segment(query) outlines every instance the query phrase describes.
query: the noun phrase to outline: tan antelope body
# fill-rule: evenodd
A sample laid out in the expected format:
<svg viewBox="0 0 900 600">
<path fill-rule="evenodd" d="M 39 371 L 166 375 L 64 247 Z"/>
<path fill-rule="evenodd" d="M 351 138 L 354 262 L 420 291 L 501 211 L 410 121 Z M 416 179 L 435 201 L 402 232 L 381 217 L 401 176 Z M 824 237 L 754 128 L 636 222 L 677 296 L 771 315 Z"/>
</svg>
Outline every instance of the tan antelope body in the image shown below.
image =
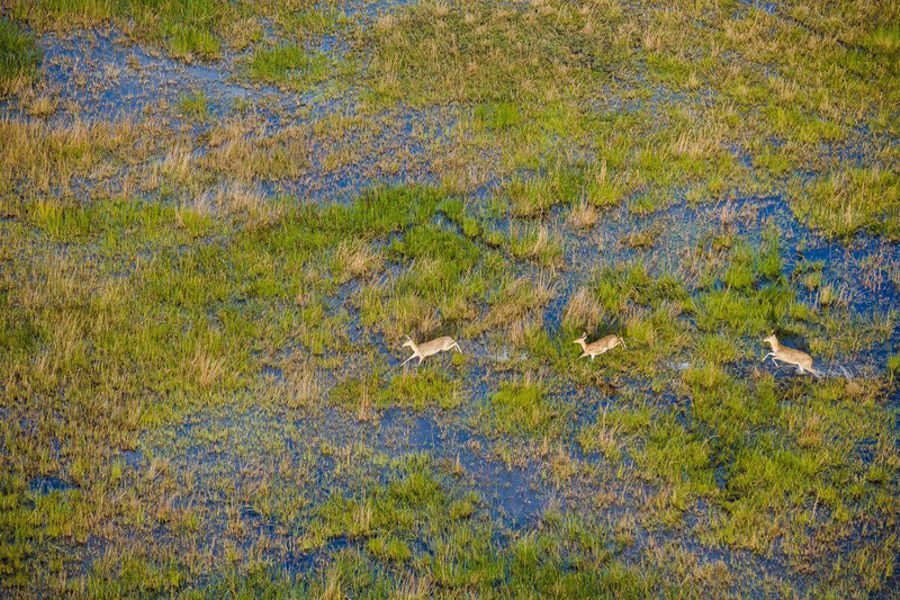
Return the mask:
<svg viewBox="0 0 900 600">
<path fill-rule="evenodd" d="M 762 358 L 763 362 L 767 358 L 771 357 L 777 366 L 778 361 L 797 366 L 798 373 L 808 372 L 816 377 L 820 377 L 819 373 L 813 369 L 813 361 L 810 355 L 804 352 L 794 349 L 782 346 L 775 335 L 771 335 L 762 340 L 770 345 L 771 351 Z"/>
<path fill-rule="evenodd" d="M 445 351 L 449 351 L 455 349 L 461 353 L 461 350 L 457 342 L 452 338 L 448 336 L 443 336 L 427 342 L 417 345 L 412 339 L 407 336 L 407 341 L 403 343 L 403 347 L 409 347 L 414 353 L 402 363 L 401 367 L 414 358 L 418 358 L 419 364 L 427 357 Z"/>
<path fill-rule="evenodd" d="M 582 347 L 583 351 L 579 358 L 590 356 L 592 361 L 595 356 L 603 354 L 620 344 L 627 349 L 623 338 L 616 335 L 608 335 L 598 340 L 591 343 L 586 343 L 586 333 L 572 343 L 578 344 Z"/>
</svg>

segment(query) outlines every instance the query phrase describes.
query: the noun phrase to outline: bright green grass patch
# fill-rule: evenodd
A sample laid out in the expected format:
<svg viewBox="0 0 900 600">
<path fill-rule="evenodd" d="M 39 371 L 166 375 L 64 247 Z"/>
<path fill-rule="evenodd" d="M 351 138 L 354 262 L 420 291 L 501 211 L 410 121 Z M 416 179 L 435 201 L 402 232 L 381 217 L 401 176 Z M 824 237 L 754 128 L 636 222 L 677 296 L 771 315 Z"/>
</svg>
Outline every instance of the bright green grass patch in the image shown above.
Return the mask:
<svg viewBox="0 0 900 600">
<path fill-rule="evenodd" d="M 796 300 L 793 290 L 785 286 L 770 286 L 744 294 L 724 289 L 714 290 L 700 296 L 697 301 L 697 324 L 703 330 L 712 332 L 724 327 L 737 334 L 763 336 L 769 334 L 792 317 L 806 318 L 808 310 Z"/>
<path fill-rule="evenodd" d="M 320 83 L 327 78 L 331 67 L 328 57 L 323 54 L 315 52 L 310 52 L 301 46 L 292 44 L 284 44 L 271 48 L 257 49 L 246 65 L 248 77 L 253 81 L 276 84 L 300 91 L 304 90 L 315 84 Z"/>
<path fill-rule="evenodd" d="M 714 332 L 724 327 L 734 335 L 766 335 L 784 326 L 792 326 L 817 319 L 810 308 L 797 300 L 795 290 L 782 275 L 782 263 L 779 252 L 777 240 L 770 232 L 761 247 L 752 249 L 747 243 L 740 241 L 729 250 L 729 260 L 724 271 L 707 271 L 702 286 L 708 289 L 695 296 L 692 308 L 696 313 L 696 322 L 702 331 Z"/>
<path fill-rule="evenodd" d="M 37 66 L 41 59 L 41 53 L 35 44 L 34 36 L 26 32 L 14 23 L 9 21 L 4 18 L 0 18 L 0 97 L 19 88 L 33 78 L 37 70 Z"/>
<path fill-rule="evenodd" d="M 483 409 L 479 420 L 481 428 L 489 435 L 539 436 L 548 433 L 559 413 L 557 409 L 551 405 L 547 397 L 547 387 L 540 381 L 526 380 L 501 384 L 499 389 L 490 396 L 490 404 Z"/>
<path fill-rule="evenodd" d="M 366 192 L 352 204 L 347 206 L 335 205 L 324 208 L 322 214 L 313 211 L 307 224 L 323 228 L 331 235 L 349 235 L 382 236 L 403 230 L 414 224 L 421 223 L 431 217 L 444 196 L 441 192 L 432 188 L 415 186 L 401 186 L 397 187 L 380 187 Z"/>
<path fill-rule="evenodd" d="M 891 25 L 887 25 L 876 28 L 870 32 L 861 40 L 864 45 L 871 50 L 883 55 L 890 60 L 896 60 L 897 54 L 900 49 L 900 24 L 895 22 Z"/>
<path fill-rule="evenodd" d="M 198 90 L 184 96 L 179 99 L 178 104 L 180 111 L 192 119 L 203 120 L 207 118 L 209 114 L 209 106 L 208 99 L 202 90 Z"/>
<path fill-rule="evenodd" d="M 889 373 L 893 376 L 900 374 L 900 354 L 893 354 L 888 358 L 887 363 L 887 368 Z"/>
<path fill-rule="evenodd" d="M 522 114 L 518 105 L 511 102 L 501 102 L 497 103 L 484 103 L 477 105 L 473 111 L 473 116 L 476 122 L 482 126 L 494 130 L 505 130 L 519 124 L 522 120 Z"/>
<path fill-rule="evenodd" d="M 394 376 L 386 389 L 379 393 L 376 399 L 376 406 L 381 407 L 394 405 L 405 406 L 410 406 L 417 410 L 422 410 L 435 405 L 445 410 L 457 407 L 461 402 L 461 396 L 457 384 L 445 373 L 427 368 L 421 368 L 409 373 L 405 372 Z"/>
<path fill-rule="evenodd" d="M 503 256 L 493 249 L 480 247 L 474 241 L 431 223 L 423 223 L 411 227 L 405 234 L 392 242 L 387 251 L 388 259 L 409 265 L 405 270 L 389 281 L 364 287 L 358 297 L 363 323 L 370 326 L 377 324 L 386 332 L 398 338 L 403 335 L 429 335 L 439 329 L 471 323 L 478 315 L 477 305 L 485 301 L 490 290 L 498 284 L 506 267 Z"/>
<path fill-rule="evenodd" d="M 157 243 L 179 239 L 179 231 L 171 229 L 178 215 L 174 208 L 120 198 L 89 202 L 64 201 L 40 198 L 30 200 L 22 205 L 21 215 L 25 221 L 51 240 L 69 243 L 85 243 L 98 242 L 102 250 L 112 256 L 142 248 L 148 243 Z M 127 233 L 126 240 L 120 237 L 122 233 Z"/>
<path fill-rule="evenodd" d="M 176 25 L 170 29 L 167 39 L 168 48 L 172 56 L 178 58 L 189 61 L 195 56 L 205 59 L 217 58 L 221 51 L 221 41 L 211 31 L 191 29 L 185 26 Z"/>
<path fill-rule="evenodd" d="M 711 451 L 706 440 L 687 431 L 672 418 L 656 421 L 650 429 L 647 444 L 636 456 L 636 460 L 642 468 L 674 485 L 686 482 L 696 487 L 696 492 L 700 494 L 710 493 L 715 489 L 711 459 Z"/>
<path fill-rule="evenodd" d="M 36 200 L 33 205 L 30 216 L 35 226 L 52 238 L 70 240 L 87 235 L 91 232 L 95 214 L 94 212 L 76 204 L 67 205 L 52 201 Z"/>
<path fill-rule="evenodd" d="M 612 314 L 622 314 L 630 303 L 637 303 L 648 306 L 656 307 L 665 302 L 675 303 L 686 302 L 688 295 L 684 285 L 673 276 L 666 274 L 653 276 L 643 262 L 637 261 L 629 264 L 619 264 L 614 267 L 606 267 L 595 277 L 589 288 L 597 302 L 607 311 Z"/>
</svg>

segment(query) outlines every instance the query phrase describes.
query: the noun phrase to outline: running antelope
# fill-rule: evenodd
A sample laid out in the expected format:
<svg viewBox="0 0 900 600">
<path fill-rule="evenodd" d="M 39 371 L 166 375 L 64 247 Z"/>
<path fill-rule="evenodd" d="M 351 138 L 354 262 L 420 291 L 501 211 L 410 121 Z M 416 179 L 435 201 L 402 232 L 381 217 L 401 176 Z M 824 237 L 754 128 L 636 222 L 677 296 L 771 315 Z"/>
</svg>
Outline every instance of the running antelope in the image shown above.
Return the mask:
<svg viewBox="0 0 900 600">
<path fill-rule="evenodd" d="M 775 335 L 771 335 L 762 340 L 771 346 L 771 351 L 763 357 L 763 363 L 767 357 L 772 357 L 773 362 L 777 365 L 779 361 L 796 366 L 799 374 L 807 372 L 817 377 L 821 377 L 820 373 L 813 369 L 813 362 L 811 356 L 801 351 L 783 346 L 779 342 Z"/>
<path fill-rule="evenodd" d="M 408 347 L 412 350 L 413 354 L 402 363 L 401 367 L 414 358 L 418 359 L 420 365 L 425 358 L 443 351 L 449 351 L 455 349 L 461 353 L 461 350 L 457 342 L 449 336 L 445 336 L 417 345 L 408 335 L 402 347 Z"/>
<path fill-rule="evenodd" d="M 582 347 L 583 351 L 579 358 L 590 356 L 592 361 L 596 355 L 600 355 L 610 350 L 620 344 L 627 349 L 624 339 L 616 335 L 609 335 L 591 343 L 586 343 L 586 337 L 586 333 L 572 343 L 578 344 Z"/>
</svg>

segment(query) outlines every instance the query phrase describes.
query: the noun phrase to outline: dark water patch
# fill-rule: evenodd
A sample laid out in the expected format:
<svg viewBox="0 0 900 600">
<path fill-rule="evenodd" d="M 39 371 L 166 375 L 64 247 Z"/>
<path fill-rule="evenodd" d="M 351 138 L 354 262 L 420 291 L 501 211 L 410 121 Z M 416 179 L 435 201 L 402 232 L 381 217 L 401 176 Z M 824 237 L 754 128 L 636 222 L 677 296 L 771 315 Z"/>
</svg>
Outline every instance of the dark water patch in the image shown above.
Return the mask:
<svg viewBox="0 0 900 600">
<path fill-rule="evenodd" d="M 777 3 L 760 0 L 740 0 L 741 4 L 761 10 L 770 15 L 775 15 L 778 9 Z"/>
<path fill-rule="evenodd" d="M 529 459 L 523 468 L 505 465 L 497 461 L 486 459 L 472 448 L 490 446 L 489 440 L 468 430 L 441 423 L 428 416 L 414 416 L 410 424 L 401 410 L 391 409 L 382 414 L 382 428 L 394 434 L 399 427 L 410 448 L 426 451 L 435 458 L 460 465 L 466 479 L 470 480 L 490 509 L 492 516 L 502 519 L 510 527 L 519 528 L 537 519 L 556 495 L 541 481 L 539 465 Z"/>
<path fill-rule="evenodd" d="M 127 118 L 136 120 L 145 114 L 168 119 L 171 108 L 177 116 L 179 103 L 185 98 L 201 97 L 204 114 L 195 119 L 176 119 L 170 123 L 175 126 L 188 125 L 197 134 L 207 129 L 209 124 L 227 117 L 240 107 L 242 111 L 248 109 L 264 118 L 269 128 L 295 124 L 299 115 L 323 114 L 344 103 L 344 99 L 317 99 L 317 89 L 301 94 L 242 80 L 243 62 L 249 51 L 235 53 L 226 51 L 220 59 L 209 63 L 184 63 L 153 51 L 145 50 L 115 28 L 81 31 L 65 35 L 48 32 L 39 39 L 44 56 L 41 83 L 42 92 L 57 100 L 57 109 L 50 122 L 68 122 L 76 118 L 83 121 L 116 121 Z M 21 107 L 7 103 L 0 106 L 8 114 L 25 119 L 31 119 Z M 78 106 L 76 115 L 62 109 L 69 103 Z"/>
<path fill-rule="evenodd" d="M 129 450 L 122 450 L 119 455 L 123 460 L 126 466 L 133 469 L 141 468 L 145 463 L 145 458 L 143 452 L 137 449 L 131 449 Z"/>
<path fill-rule="evenodd" d="M 855 451 L 856 455 L 863 463 L 867 465 L 872 463 L 876 456 L 878 440 L 870 438 L 869 439 L 861 440 L 856 443 Z"/>
<path fill-rule="evenodd" d="M 55 476 L 39 476 L 32 479 L 29 483 L 29 489 L 34 492 L 44 496 L 53 492 L 64 492 L 79 487 L 75 484 L 64 480 Z"/>
<path fill-rule="evenodd" d="M 40 39 L 45 54 L 44 81 L 51 93 L 63 102 L 72 101 L 80 106 L 79 118 L 83 120 L 115 120 L 134 117 L 159 106 L 161 99 L 175 106 L 181 98 L 202 93 L 212 116 L 221 116 L 236 98 L 247 99 L 253 92 L 243 87 L 230 83 L 227 62 L 211 65 L 185 64 L 165 57 L 149 54 L 114 30 L 106 31 L 79 32 L 67 38 L 48 33 Z"/>
<path fill-rule="evenodd" d="M 265 379 L 270 380 L 277 382 L 284 380 L 284 372 L 282 368 L 272 365 L 264 365 L 260 372 L 260 376 Z"/>
</svg>

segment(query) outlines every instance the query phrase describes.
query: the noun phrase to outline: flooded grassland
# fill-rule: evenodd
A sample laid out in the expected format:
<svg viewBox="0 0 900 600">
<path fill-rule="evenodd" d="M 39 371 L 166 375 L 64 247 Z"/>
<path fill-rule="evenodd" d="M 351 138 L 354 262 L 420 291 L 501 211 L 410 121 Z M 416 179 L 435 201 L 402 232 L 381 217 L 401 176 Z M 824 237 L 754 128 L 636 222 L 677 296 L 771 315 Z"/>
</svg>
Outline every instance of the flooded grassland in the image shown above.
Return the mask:
<svg viewBox="0 0 900 600">
<path fill-rule="evenodd" d="M 612 0 L 504 2 L 0 0 L 0 594 L 5 596 L 354 597 L 896 597 L 898 434 L 900 235 L 897 128 L 900 8 L 860 2 L 696 2 L 686 6 Z M 820 378 L 763 359 L 770 335 L 811 355 Z M 406 335 L 420 341 L 449 334 L 462 349 L 404 365 Z M 582 333 L 590 341 L 615 333 L 627 343 L 593 359 L 579 359 Z"/>
</svg>

